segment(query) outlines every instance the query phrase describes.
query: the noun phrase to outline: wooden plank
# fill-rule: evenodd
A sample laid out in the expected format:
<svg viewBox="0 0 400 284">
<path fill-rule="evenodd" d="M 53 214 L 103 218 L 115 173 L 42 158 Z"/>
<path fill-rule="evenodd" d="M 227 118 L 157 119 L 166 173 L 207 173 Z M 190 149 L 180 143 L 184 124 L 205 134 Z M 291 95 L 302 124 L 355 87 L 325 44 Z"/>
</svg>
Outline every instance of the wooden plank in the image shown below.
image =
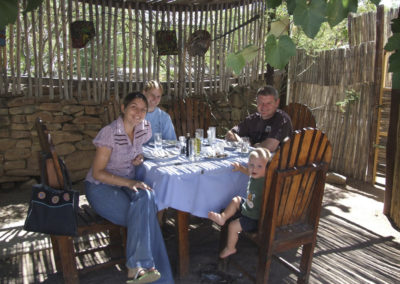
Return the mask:
<svg viewBox="0 0 400 284">
<path fill-rule="evenodd" d="M 118 17 L 119 13 L 121 13 L 119 10 L 119 5 L 120 4 L 116 3 L 114 10 L 111 14 L 112 14 L 114 18 L 113 25 L 113 71 L 114 75 L 113 86 L 114 90 L 113 95 L 115 97 L 119 95 L 119 85 L 117 82 L 119 79 L 118 71 L 117 66 L 117 52 L 118 32 L 119 31 L 118 24 Z M 111 22 L 111 19 L 109 19 L 109 22 Z"/>
</svg>

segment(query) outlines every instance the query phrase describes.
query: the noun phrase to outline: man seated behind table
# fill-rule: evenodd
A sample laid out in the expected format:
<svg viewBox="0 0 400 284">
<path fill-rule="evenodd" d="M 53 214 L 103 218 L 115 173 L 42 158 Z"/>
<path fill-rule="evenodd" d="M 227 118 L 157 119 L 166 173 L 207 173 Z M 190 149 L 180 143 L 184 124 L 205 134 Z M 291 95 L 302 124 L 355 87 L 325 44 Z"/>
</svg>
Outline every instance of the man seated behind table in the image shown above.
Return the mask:
<svg viewBox="0 0 400 284">
<path fill-rule="evenodd" d="M 249 137 L 251 145 L 256 147 L 260 146 L 266 148 L 272 152 L 276 151 L 281 142 L 287 137 L 291 137 L 292 133 L 292 124 L 288 114 L 278 108 L 280 101 L 278 91 L 273 87 L 268 85 L 257 90 L 256 103 L 257 101 L 257 112 L 246 117 L 244 121 L 240 122 L 239 124 L 228 131 L 225 138 L 229 141 L 239 141 L 241 137 Z"/>
<path fill-rule="evenodd" d="M 145 119 L 150 122 L 152 130 L 152 136 L 147 143 L 154 141 L 154 133 L 161 132 L 163 140 L 175 140 L 177 139 L 172 121 L 169 115 L 158 107 L 159 103 L 160 103 L 163 91 L 162 85 L 156 81 L 147 81 L 144 87 L 143 93 L 146 97 L 148 101 L 148 111 L 146 115 Z"/>
</svg>

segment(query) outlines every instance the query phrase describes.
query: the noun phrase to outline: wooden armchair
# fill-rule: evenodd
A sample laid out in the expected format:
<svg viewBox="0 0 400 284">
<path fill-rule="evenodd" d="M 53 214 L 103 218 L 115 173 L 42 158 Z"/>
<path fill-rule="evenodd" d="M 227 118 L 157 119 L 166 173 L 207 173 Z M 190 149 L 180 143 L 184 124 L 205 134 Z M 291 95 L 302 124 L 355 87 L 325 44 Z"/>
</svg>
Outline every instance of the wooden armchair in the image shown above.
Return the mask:
<svg viewBox="0 0 400 284">
<path fill-rule="evenodd" d="M 309 127 L 316 128 L 316 122 L 315 118 L 310 109 L 308 106 L 298 103 L 290 103 L 290 104 L 284 107 L 283 110 L 287 113 L 288 113 L 291 119 L 293 127 L 293 130 L 304 129 L 302 128 Z"/>
<path fill-rule="evenodd" d="M 257 283 L 267 283 L 270 270 L 271 258 L 275 257 L 298 276 L 298 283 L 304 283 L 308 281 L 317 234 L 325 182 L 325 178 L 332 155 L 332 148 L 325 134 L 315 129 L 306 129 L 299 131 L 295 131 L 293 138 L 285 142 L 281 148 L 276 153 L 268 164 L 267 169 L 261 215 L 259 221 L 259 227 L 257 233 L 252 234 L 244 233 L 259 246 L 258 254 L 257 277 L 252 279 Z M 299 269 L 281 257 L 276 257 L 276 254 L 303 246 Z"/>
<path fill-rule="evenodd" d="M 104 119 L 105 125 L 106 125 L 117 119 L 121 112 L 121 108 L 120 103 L 114 96 L 111 96 L 111 98 L 103 104 L 104 110 Z"/>
<path fill-rule="evenodd" d="M 114 224 L 97 215 L 89 205 L 85 204 L 80 206 L 77 217 L 78 223 L 78 236 L 75 238 L 68 236 L 50 235 L 57 272 L 63 272 L 64 283 L 79 283 L 78 272 L 83 273 L 113 265 L 125 262 L 125 228 Z M 54 188 L 60 188 L 64 185 L 63 178 L 58 158 L 53 146 L 50 134 L 40 118 L 37 119 L 35 124 L 41 149 L 40 158 L 45 158 L 45 168 L 41 172 L 45 175 L 41 179 Z M 110 241 L 108 246 L 86 248 L 82 250 L 82 244 L 78 244 L 79 238 L 90 234 L 107 233 L 109 234 Z M 82 256 L 92 254 L 104 250 L 110 255 L 109 261 L 90 266 L 86 266 Z M 78 271 L 76 258 L 80 257 L 82 268 Z"/>
<path fill-rule="evenodd" d="M 206 103 L 194 98 L 186 98 L 186 99 L 177 101 L 172 104 L 167 110 L 171 118 L 174 125 L 177 137 L 182 136 L 186 136 L 186 133 L 190 133 L 193 138 L 196 129 L 201 128 L 206 131 L 210 125 L 211 117 L 211 111 L 207 103 Z"/>
</svg>

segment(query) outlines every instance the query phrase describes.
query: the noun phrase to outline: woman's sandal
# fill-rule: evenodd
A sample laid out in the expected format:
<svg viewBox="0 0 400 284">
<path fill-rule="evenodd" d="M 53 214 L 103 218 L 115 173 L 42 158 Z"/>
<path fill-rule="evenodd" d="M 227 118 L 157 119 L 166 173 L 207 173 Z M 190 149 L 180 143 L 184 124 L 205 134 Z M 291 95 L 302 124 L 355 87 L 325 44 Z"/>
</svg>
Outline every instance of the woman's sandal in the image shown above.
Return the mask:
<svg viewBox="0 0 400 284">
<path fill-rule="evenodd" d="M 135 275 L 133 278 L 133 279 L 128 280 L 126 283 L 149 283 L 153 282 L 157 280 L 161 277 L 161 274 L 154 268 L 153 268 L 146 270 L 142 268 L 138 268 Z"/>
</svg>

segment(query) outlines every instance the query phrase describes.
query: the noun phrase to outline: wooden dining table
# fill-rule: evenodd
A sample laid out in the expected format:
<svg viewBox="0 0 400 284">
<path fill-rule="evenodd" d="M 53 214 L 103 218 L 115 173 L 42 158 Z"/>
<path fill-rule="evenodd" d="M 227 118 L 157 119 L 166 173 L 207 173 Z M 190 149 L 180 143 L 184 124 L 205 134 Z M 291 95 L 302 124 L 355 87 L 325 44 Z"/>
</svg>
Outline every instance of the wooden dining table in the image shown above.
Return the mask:
<svg viewBox="0 0 400 284">
<path fill-rule="evenodd" d="M 187 158 L 185 155 L 179 155 L 177 149 L 165 147 L 164 150 L 171 154 L 164 157 L 159 157 L 159 155 L 152 155 L 154 148 L 147 145 L 144 149 L 145 160 L 143 164 L 137 168 L 137 178 L 143 181 L 153 188 L 155 195 L 158 210 L 169 208 L 175 209 L 177 213 L 176 223 L 178 235 L 178 255 L 179 259 L 178 270 L 180 277 L 187 275 L 189 268 L 189 242 L 188 238 L 189 220 L 189 214 L 206 219 L 209 211 L 219 212 L 227 206 L 233 197 L 238 195 L 245 196 L 249 177 L 239 172 L 233 171 L 232 163 L 237 162 L 243 165 L 247 164 L 247 154 L 243 154 L 234 148 L 225 148 L 226 157 L 219 157 L 202 155 L 195 160 Z"/>
</svg>

